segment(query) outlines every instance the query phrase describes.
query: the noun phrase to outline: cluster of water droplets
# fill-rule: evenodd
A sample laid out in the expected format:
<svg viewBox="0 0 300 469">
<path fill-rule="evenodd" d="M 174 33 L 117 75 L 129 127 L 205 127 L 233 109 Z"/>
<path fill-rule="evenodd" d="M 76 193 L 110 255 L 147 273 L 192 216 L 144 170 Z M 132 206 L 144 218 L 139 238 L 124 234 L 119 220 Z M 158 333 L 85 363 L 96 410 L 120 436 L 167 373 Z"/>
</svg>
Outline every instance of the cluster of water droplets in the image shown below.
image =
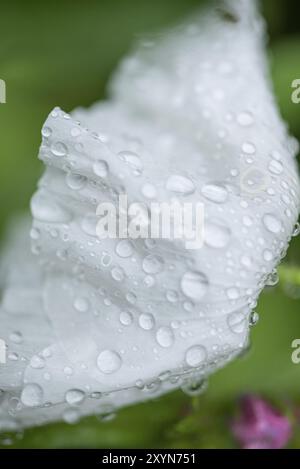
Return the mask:
<svg viewBox="0 0 300 469">
<path fill-rule="evenodd" d="M 260 25 L 249 6 L 251 20 L 240 11 L 240 21 L 231 26 L 213 12 L 167 36 L 159 46 L 154 44 L 125 61 L 113 85 L 114 102 L 98 104 L 88 111 L 78 110 L 69 115 L 57 108 L 50 114 L 43 128 L 40 157 L 47 168 L 30 205 L 34 221 L 30 233 L 33 257 L 27 256 L 21 275 L 16 267 L 11 278 L 18 278 L 15 286 L 8 285 L 2 305 L 8 346 L 7 387 L 0 395 L 0 428 L 9 432 L 20 427 L 62 419 L 72 425 L 85 415 L 96 414 L 101 422 L 111 420 L 119 407 L 159 396 L 173 389 L 181 388 L 187 395 L 198 395 L 206 389 L 208 376 L 247 349 L 250 326 L 258 322 L 257 300 L 262 288 L 277 284 L 276 264 L 283 258 L 292 235 L 298 234 L 299 184 L 293 157 L 296 152 L 295 142 L 288 136 L 275 107 L 264 72 L 259 65 L 263 51 L 257 35 Z M 141 226 L 147 229 L 151 202 L 203 204 L 204 213 L 203 248 L 188 250 L 183 240 L 140 238 L 102 238 L 97 235 L 97 208 L 100 203 L 110 203 L 117 208 L 121 194 L 126 194 L 129 202 L 143 204 L 138 215 Z M 12 320 L 13 314 L 21 316 L 18 326 Z M 257 85 L 248 88 L 248 79 Z"/>
</svg>

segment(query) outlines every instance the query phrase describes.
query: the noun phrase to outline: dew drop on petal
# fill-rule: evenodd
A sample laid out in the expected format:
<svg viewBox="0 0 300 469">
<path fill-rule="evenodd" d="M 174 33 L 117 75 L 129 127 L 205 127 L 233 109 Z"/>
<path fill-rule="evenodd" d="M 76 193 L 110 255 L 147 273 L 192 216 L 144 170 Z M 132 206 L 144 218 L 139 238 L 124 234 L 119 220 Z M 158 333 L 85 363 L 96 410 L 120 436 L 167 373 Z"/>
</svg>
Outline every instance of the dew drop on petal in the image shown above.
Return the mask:
<svg viewBox="0 0 300 469">
<path fill-rule="evenodd" d="M 164 266 L 164 261 L 162 257 L 153 255 L 147 255 L 143 260 L 142 266 L 145 273 L 150 274 L 157 274 L 163 270 Z"/>
<path fill-rule="evenodd" d="M 108 174 L 109 168 L 107 163 L 103 160 L 97 160 L 93 165 L 93 170 L 95 174 L 96 175 L 102 178 L 106 178 Z"/>
<path fill-rule="evenodd" d="M 88 311 L 89 309 L 89 301 L 87 298 L 83 297 L 77 297 L 74 301 L 74 308 L 78 311 L 82 313 L 84 313 Z"/>
<path fill-rule="evenodd" d="M 265 227 L 268 231 L 272 233 L 277 234 L 281 231 L 282 227 L 282 223 L 281 222 L 275 215 L 268 213 L 263 216 L 263 223 Z"/>
<path fill-rule="evenodd" d="M 168 191 L 184 195 L 192 194 L 194 192 L 195 188 L 194 183 L 188 178 L 184 176 L 180 175 L 171 175 L 168 179 L 166 185 L 166 187 Z"/>
<path fill-rule="evenodd" d="M 141 328 L 145 330 L 152 330 L 155 324 L 155 320 L 153 315 L 149 313 L 143 313 L 139 316 L 139 320 L 138 321 Z"/>
<path fill-rule="evenodd" d="M 200 345 L 197 345 L 190 347 L 186 352 L 185 356 L 185 360 L 188 365 L 192 367 L 197 367 L 203 364 L 205 361 L 207 357 L 207 351 L 205 347 Z"/>
<path fill-rule="evenodd" d="M 127 240 L 121 240 L 123 241 L 119 241 L 116 247 L 116 252 L 119 257 L 125 258 L 130 257 L 133 253 L 133 246 L 131 242 Z"/>
<path fill-rule="evenodd" d="M 85 397 L 85 393 L 81 390 L 77 389 L 71 389 L 66 392 L 65 397 L 66 402 L 70 405 L 78 405 L 82 403 Z"/>
<path fill-rule="evenodd" d="M 26 384 L 22 391 L 21 396 L 21 401 L 25 406 L 30 407 L 36 407 L 41 405 L 43 401 L 43 391 L 41 387 L 38 384 L 34 383 L 29 383 L 31 384 Z"/>
<path fill-rule="evenodd" d="M 156 335 L 156 339 L 158 343 L 161 347 L 167 348 L 171 346 L 174 342 L 174 335 L 172 329 L 168 328 L 170 327 L 163 326 L 158 329 Z"/>
<path fill-rule="evenodd" d="M 250 112 L 245 111 L 238 114 L 237 119 L 238 124 L 242 126 L 248 126 L 252 125 L 254 121 L 253 116 Z"/>
<path fill-rule="evenodd" d="M 122 325 L 126 326 L 130 326 L 132 324 L 133 320 L 133 314 L 128 311 L 122 311 L 120 314 L 119 319 Z"/>
<path fill-rule="evenodd" d="M 114 373 L 115 372 L 121 367 L 122 363 L 122 362 L 121 358 L 117 352 L 110 350 L 104 350 L 98 355 L 97 360 L 97 365 L 100 371 L 106 374 Z"/>
<path fill-rule="evenodd" d="M 208 200 L 209 200 L 216 203 L 224 203 L 228 197 L 228 193 L 226 188 L 220 184 L 218 184 L 211 183 L 203 186 L 201 190 L 202 195 Z"/>
</svg>

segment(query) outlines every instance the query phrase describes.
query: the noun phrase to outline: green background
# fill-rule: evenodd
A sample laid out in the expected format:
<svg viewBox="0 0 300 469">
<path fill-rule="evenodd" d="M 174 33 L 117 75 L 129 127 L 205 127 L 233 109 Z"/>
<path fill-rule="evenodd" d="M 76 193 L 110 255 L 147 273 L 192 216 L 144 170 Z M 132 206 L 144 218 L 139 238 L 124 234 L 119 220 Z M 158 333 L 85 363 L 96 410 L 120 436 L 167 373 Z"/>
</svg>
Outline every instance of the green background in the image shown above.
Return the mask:
<svg viewBox="0 0 300 469">
<path fill-rule="evenodd" d="M 26 209 L 42 169 L 37 157 L 41 127 L 49 111 L 57 104 L 67 112 L 80 105 L 87 106 L 104 96 L 107 80 L 119 60 L 139 37 L 181 20 L 202 2 L 198 0 L 145 0 L 53 1 L 49 2 L 37 1 L 15 2 L 6 0 L 0 3 L 0 78 L 5 80 L 7 85 L 7 104 L 0 104 L 0 238 L 10 216 Z M 279 285 L 263 294 L 259 304 L 260 321 L 252 332 L 252 346 L 247 356 L 236 361 L 212 377 L 205 395 L 192 399 L 181 392 L 173 393 L 158 400 L 123 410 L 111 421 L 103 422 L 95 417 L 89 418 L 76 425 L 57 424 L 27 431 L 16 439 L 13 447 L 55 448 L 66 447 L 180 447 L 219 448 L 236 446 L 228 428 L 236 410 L 238 397 L 245 392 L 257 392 L 274 402 L 292 416 L 300 405 L 300 366 L 291 362 L 291 343 L 294 338 L 300 338 L 300 278 L 300 239 L 294 239 L 282 270 Z M 291 81 L 300 77 L 300 31 L 294 6 L 297 2 L 284 0 L 266 0 L 262 2 L 270 33 L 269 54 L 275 90 L 281 110 L 294 135 L 300 139 L 300 106 L 291 102 Z M 289 446 L 300 448 L 299 422 L 293 416 L 294 436 Z"/>
</svg>

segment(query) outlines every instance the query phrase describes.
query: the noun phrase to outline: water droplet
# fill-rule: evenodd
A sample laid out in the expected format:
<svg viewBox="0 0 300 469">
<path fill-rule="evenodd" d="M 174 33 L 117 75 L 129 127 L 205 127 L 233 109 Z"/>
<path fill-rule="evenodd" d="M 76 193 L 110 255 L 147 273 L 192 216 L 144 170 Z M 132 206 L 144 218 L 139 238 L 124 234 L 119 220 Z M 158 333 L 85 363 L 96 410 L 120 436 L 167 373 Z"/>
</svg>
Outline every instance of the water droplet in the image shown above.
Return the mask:
<svg viewBox="0 0 300 469">
<path fill-rule="evenodd" d="M 244 142 L 242 146 L 242 150 L 245 154 L 249 154 L 250 155 L 255 154 L 256 150 L 256 148 L 254 144 L 250 142 Z"/>
<path fill-rule="evenodd" d="M 119 282 L 123 281 L 125 277 L 125 275 L 124 270 L 120 267 L 113 267 L 113 269 L 111 271 L 111 275 L 113 279 Z"/>
<path fill-rule="evenodd" d="M 277 161 L 274 159 L 275 160 L 271 160 L 268 167 L 270 172 L 276 175 L 280 175 L 283 171 L 283 166 L 281 162 Z"/>
<path fill-rule="evenodd" d="M 154 327 L 155 321 L 155 320 L 152 314 L 144 313 L 139 316 L 139 324 L 142 329 L 146 330 L 150 330 Z"/>
<path fill-rule="evenodd" d="M 30 364 L 31 368 L 36 369 L 40 369 L 44 368 L 45 364 L 45 359 L 37 355 L 35 355 L 31 357 Z"/>
<path fill-rule="evenodd" d="M 164 265 L 164 261 L 162 257 L 153 255 L 147 255 L 143 260 L 142 266 L 144 271 L 148 274 L 157 274 L 163 270 Z"/>
<path fill-rule="evenodd" d="M 122 363 L 122 362 L 121 358 L 117 352 L 110 350 L 103 350 L 98 356 L 97 361 L 97 365 L 100 371 L 106 374 L 114 373 L 115 372 L 121 367 Z"/>
<path fill-rule="evenodd" d="M 105 161 L 101 160 L 97 160 L 93 165 L 93 170 L 96 175 L 102 178 L 106 178 L 108 174 L 109 169 L 108 165 Z"/>
<path fill-rule="evenodd" d="M 273 269 L 271 273 L 268 276 L 266 281 L 266 285 L 269 286 L 275 286 L 279 281 L 279 277 L 278 273 L 276 269 Z"/>
<path fill-rule="evenodd" d="M 200 395 L 204 392 L 205 392 L 208 386 L 208 381 L 204 378 L 203 377 L 195 378 L 193 376 L 193 378 L 186 380 L 181 387 L 181 389 L 186 395 L 191 396 L 196 396 Z"/>
<path fill-rule="evenodd" d="M 238 299 L 240 295 L 239 289 L 235 287 L 230 287 L 232 288 L 228 288 L 226 292 L 229 299 L 232 300 Z"/>
<path fill-rule="evenodd" d="M 43 391 L 41 387 L 37 384 L 33 383 L 29 383 L 31 384 L 26 384 L 22 391 L 21 396 L 21 401 L 25 406 L 30 407 L 36 407 L 41 405 L 43 401 Z"/>
<path fill-rule="evenodd" d="M 131 167 L 132 170 L 140 172 L 143 168 L 143 165 L 139 155 L 134 152 L 130 151 L 122 151 L 118 153 L 118 157 L 124 162 Z"/>
<path fill-rule="evenodd" d="M 70 405 L 78 405 L 82 403 L 85 397 L 85 393 L 81 390 L 77 389 L 71 389 L 66 392 L 65 397 L 66 402 Z"/>
<path fill-rule="evenodd" d="M 245 111 L 238 114 L 237 119 L 238 124 L 239 124 L 242 126 L 249 126 L 253 124 L 254 118 L 253 120 L 253 115 L 249 112 Z"/>
<path fill-rule="evenodd" d="M 50 137 L 52 133 L 52 129 L 50 127 L 46 126 L 45 125 L 42 129 L 42 136 L 46 138 Z"/>
<path fill-rule="evenodd" d="M 122 311 L 120 314 L 119 319 L 122 325 L 126 326 L 130 326 L 131 325 L 133 321 L 133 317 L 131 313 L 127 311 Z"/>
<path fill-rule="evenodd" d="M 231 235 L 231 230 L 220 221 L 211 221 L 207 220 L 204 225 L 204 236 L 205 244 L 211 247 L 216 248 L 223 248 L 229 243 Z"/>
<path fill-rule="evenodd" d="M 267 230 L 272 233 L 277 234 L 281 231 L 282 227 L 282 223 L 281 222 L 275 215 L 268 213 L 263 216 L 263 223 Z"/>
<path fill-rule="evenodd" d="M 258 323 L 259 319 L 259 315 L 256 311 L 252 311 L 249 318 L 249 325 L 252 326 L 256 325 Z"/>
<path fill-rule="evenodd" d="M 228 193 L 226 188 L 220 184 L 210 183 L 212 184 L 207 184 L 202 187 L 201 192 L 204 197 L 209 200 L 216 203 L 224 203 L 228 197 Z"/>
<path fill-rule="evenodd" d="M 89 300 L 87 298 L 83 297 L 77 297 L 74 302 L 74 308 L 81 313 L 84 313 L 88 311 L 90 306 L 89 304 Z"/>
<path fill-rule="evenodd" d="M 171 346 L 173 344 L 174 340 L 174 336 L 173 331 L 168 327 L 164 326 L 159 328 L 156 334 L 156 339 L 159 345 L 165 348 L 167 348 Z"/>
<path fill-rule="evenodd" d="M 56 142 L 51 145 L 51 150 L 54 156 L 63 157 L 67 155 L 68 151 L 66 146 L 64 143 L 60 142 Z"/>
<path fill-rule="evenodd" d="M 183 293 L 189 298 L 195 301 L 200 301 L 206 293 L 208 288 L 208 280 L 206 276 L 202 273 L 197 271 L 187 271 L 183 276 L 181 280 L 181 288 Z"/>
<path fill-rule="evenodd" d="M 185 360 L 188 365 L 192 367 L 198 367 L 204 363 L 207 358 L 207 351 L 205 347 L 200 345 L 196 345 L 191 347 L 186 351 Z"/>
<path fill-rule="evenodd" d="M 123 240 L 117 243 L 116 250 L 117 255 L 123 258 L 125 258 L 130 257 L 133 253 L 133 246 L 131 242 L 127 240 Z"/>
<path fill-rule="evenodd" d="M 167 190 L 176 193 L 184 195 L 188 195 L 193 193 L 195 189 L 194 183 L 188 178 L 184 176 L 180 175 L 171 175 L 168 179 L 166 185 Z"/>
<path fill-rule="evenodd" d="M 68 173 L 66 177 L 66 181 L 68 186 L 73 190 L 78 190 L 82 189 L 85 185 L 87 181 L 87 179 L 86 177 L 79 174 Z"/>
<path fill-rule="evenodd" d="M 263 252 L 263 257 L 265 261 L 270 262 L 274 258 L 273 254 L 270 250 L 266 249 Z"/>
<path fill-rule="evenodd" d="M 294 227 L 294 229 L 292 235 L 293 237 L 297 237 L 300 233 L 300 223 L 298 222 L 297 222 Z"/>
</svg>

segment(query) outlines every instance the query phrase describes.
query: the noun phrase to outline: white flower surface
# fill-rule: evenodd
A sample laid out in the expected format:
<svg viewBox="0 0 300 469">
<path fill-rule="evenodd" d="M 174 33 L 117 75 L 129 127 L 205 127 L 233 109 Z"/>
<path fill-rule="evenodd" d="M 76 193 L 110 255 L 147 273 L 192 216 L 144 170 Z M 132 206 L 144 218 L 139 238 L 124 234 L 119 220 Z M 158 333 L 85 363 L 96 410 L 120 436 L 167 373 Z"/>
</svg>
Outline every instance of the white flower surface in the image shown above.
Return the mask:
<svg viewBox="0 0 300 469">
<path fill-rule="evenodd" d="M 201 12 L 178 28 L 142 44 L 122 63 L 110 86 L 110 100 L 95 104 L 90 110 L 78 109 L 69 115 L 57 108 L 51 112 L 43 127 L 40 155 L 46 169 L 31 203 L 33 222 L 24 221 L 16 226 L 2 262 L 1 338 L 7 342 L 7 363 L 0 365 L 0 428 L 16 429 L 62 419 L 71 423 L 86 415 L 111 411 L 122 406 L 146 400 L 180 387 L 190 392 L 200 387 L 206 377 L 242 352 L 246 346 L 257 298 L 287 248 L 299 211 L 299 184 L 295 159 L 297 147 L 280 118 L 268 78 L 264 46 L 264 25 L 251 0 L 219 2 L 220 7 Z M 171 201 L 175 199 L 203 203 L 205 211 L 205 240 L 202 249 L 189 250 L 175 240 L 136 240 L 99 239 L 96 234 L 96 207 L 101 202 L 117 202 L 119 194 L 125 194 L 130 202 Z"/>
</svg>

